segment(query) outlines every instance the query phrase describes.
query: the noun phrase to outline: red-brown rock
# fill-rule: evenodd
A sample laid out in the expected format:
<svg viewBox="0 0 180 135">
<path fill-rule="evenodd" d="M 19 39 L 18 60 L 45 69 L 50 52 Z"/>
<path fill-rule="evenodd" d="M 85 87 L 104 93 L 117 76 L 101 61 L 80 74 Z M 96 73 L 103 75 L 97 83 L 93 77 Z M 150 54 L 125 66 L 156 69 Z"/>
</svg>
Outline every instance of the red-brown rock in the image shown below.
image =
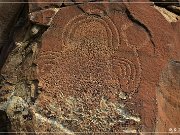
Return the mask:
<svg viewBox="0 0 180 135">
<path fill-rule="evenodd" d="M 54 16 L 55 16 L 59 9 L 55 8 L 49 8 L 51 9 L 46 9 L 38 11 L 37 11 L 30 13 L 29 17 L 31 21 L 37 24 L 45 25 L 49 26 L 50 25 L 52 21 Z"/>
<path fill-rule="evenodd" d="M 32 12 L 41 10 L 49 8 L 53 8 L 54 7 L 56 8 L 62 6 L 63 2 L 65 6 L 66 5 L 70 5 L 74 3 L 70 0 L 29 0 L 29 11 Z"/>
<path fill-rule="evenodd" d="M 88 0 L 75 0 L 70 3 L 47 0 L 43 4 L 41 0 L 32 1 L 29 4 L 29 18 L 32 23 L 29 23 L 26 35 L 23 41 L 16 41 L 16 47 L 9 56 L 1 71 L 1 83 L 0 110 L 6 112 L 14 131 L 43 132 L 57 132 L 65 134 L 72 134 L 88 132 L 92 135 L 94 132 L 103 133 L 135 133 L 142 132 L 142 134 L 160 132 L 168 132 L 172 128 L 179 128 L 179 104 L 178 97 L 180 88 L 179 83 L 179 69 L 180 53 L 179 42 L 180 26 L 177 18 L 171 20 L 171 16 L 165 11 L 153 6 L 152 2 L 144 3 L 133 3 L 126 1 L 124 3 L 120 2 L 108 3 L 105 1 L 102 3 L 88 3 Z M 170 17 L 169 21 L 166 15 L 167 13 Z M 143 2 L 141 0 L 135 2 Z"/>
<path fill-rule="evenodd" d="M 180 94 L 179 90 L 180 86 L 180 63 L 176 61 L 171 61 L 167 66 L 162 73 L 161 78 L 157 92 L 158 109 L 157 122 L 156 131 L 159 132 L 175 132 L 175 133 L 180 131 L 179 127 L 180 123 L 179 112 L 180 114 L 180 103 L 179 98 Z"/>
<path fill-rule="evenodd" d="M 156 116 L 156 87 L 159 81 L 159 76 L 162 69 L 170 58 L 169 54 L 174 50 L 173 46 L 177 46 L 175 41 L 174 34 L 171 24 L 164 19 L 161 14 L 148 4 L 139 5 L 129 4 L 125 5 L 117 4 L 89 4 L 67 7 L 59 11 L 52 22 L 52 26 L 44 34 L 42 38 L 42 47 L 37 61 L 38 69 L 38 78 L 42 91 L 37 102 L 39 108 L 51 112 L 50 106 L 55 103 L 57 108 L 62 108 L 59 113 L 63 113 L 67 117 L 71 119 L 78 117 L 78 115 L 72 112 L 84 114 L 84 118 L 81 119 L 77 118 L 78 122 L 66 125 L 66 120 L 63 125 L 72 131 L 83 131 L 89 129 L 92 131 L 114 131 L 139 130 L 151 132 L 155 130 Z M 99 115 L 95 110 L 101 110 L 110 107 L 109 103 L 117 107 L 113 111 L 117 114 L 114 119 L 112 126 L 110 126 L 110 121 L 102 119 L 108 124 L 100 127 L 101 122 L 95 124 L 88 114 L 92 112 L 92 115 Z M 125 104 L 124 108 L 128 113 L 133 112 L 131 118 L 136 116 L 136 120 L 133 119 L 127 120 L 123 114 L 118 114 L 118 105 L 119 101 Z M 123 122 L 118 122 L 117 116 L 130 123 L 127 127 L 123 127 Z M 122 100 L 121 93 L 125 93 L 126 97 Z M 66 107 L 71 101 L 71 109 Z M 42 112 L 43 116 L 49 114 Z M 116 128 L 119 123 L 121 128 Z M 142 118 L 140 123 L 138 117 Z M 105 113 L 112 113 L 110 110 Z M 47 100 L 50 104 L 46 104 Z M 55 110 L 55 114 L 59 112 Z M 80 124 L 80 128 L 76 128 Z M 81 105 L 81 108 L 76 107 Z M 155 15 L 157 17 L 152 19 Z M 104 105 L 101 104 L 105 101 Z M 88 117 L 90 117 L 88 122 Z"/>
</svg>

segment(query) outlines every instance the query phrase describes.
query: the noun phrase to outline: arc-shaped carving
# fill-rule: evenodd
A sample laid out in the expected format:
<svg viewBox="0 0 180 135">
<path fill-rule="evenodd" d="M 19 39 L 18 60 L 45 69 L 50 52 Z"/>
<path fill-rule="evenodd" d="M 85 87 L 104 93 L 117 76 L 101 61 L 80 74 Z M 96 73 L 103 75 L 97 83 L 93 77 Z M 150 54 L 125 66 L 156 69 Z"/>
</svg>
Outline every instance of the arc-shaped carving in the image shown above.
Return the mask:
<svg viewBox="0 0 180 135">
<path fill-rule="evenodd" d="M 93 47 L 94 50 L 92 51 L 98 51 L 102 52 L 105 51 L 110 53 L 118 47 L 120 43 L 118 30 L 117 29 L 111 19 L 106 16 L 102 17 L 91 15 L 88 16 L 83 14 L 75 17 L 71 20 L 68 22 L 63 31 L 62 35 L 64 50 L 78 49 L 82 49 L 82 45 L 88 45 L 87 47 L 85 46 L 83 51 L 87 51 L 88 49 L 88 47 Z"/>
<path fill-rule="evenodd" d="M 72 92 L 77 90 L 81 92 L 81 89 L 88 89 L 100 91 L 108 91 L 111 86 L 120 89 L 116 91 L 123 90 L 130 93 L 135 91 L 139 85 L 140 81 L 140 73 L 141 71 L 140 64 L 136 48 L 131 48 L 131 46 L 126 46 L 123 48 L 130 48 L 134 54 L 126 57 L 125 53 L 121 56 L 118 46 L 126 45 L 120 43 L 120 36 L 116 27 L 112 20 L 107 16 L 89 15 L 85 14 L 81 14 L 71 19 L 64 27 L 62 31 L 62 37 L 61 50 L 55 52 L 51 51 L 41 52 L 39 59 L 39 65 L 41 65 L 39 73 L 40 73 L 40 79 L 44 84 L 46 89 L 58 89 L 64 92 L 67 91 Z M 49 84 L 48 79 L 53 82 Z M 47 72 L 43 72 L 44 69 Z M 118 54 L 118 57 L 115 56 Z"/>
<path fill-rule="evenodd" d="M 55 78 L 58 78 L 59 74 L 57 74 L 57 69 L 60 67 L 58 67 L 60 63 L 59 62 L 58 57 L 60 56 L 59 53 L 59 52 L 48 51 L 46 52 L 41 52 L 41 53 L 38 58 L 39 59 L 38 63 L 39 65 L 43 65 L 44 66 L 38 67 L 38 74 L 42 75 L 39 77 L 43 80 L 43 84 L 42 84 L 44 89 L 50 89 L 57 88 L 56 85 L 58 86 L 57 83 L 58 79 Z M 47 77 L 48 75 L 48 79 Z"/>
<path fill-rule="evenodd" d="M 131 61 L 125 58 L 121 58 L 117 59 L 114 59 L 113 62 L 113 69 L 120 83 L 123 90 L 128 91 L 133 91 L 139 86 L 140 80 L 140 66 L 136 65 Z"/>
</svg>

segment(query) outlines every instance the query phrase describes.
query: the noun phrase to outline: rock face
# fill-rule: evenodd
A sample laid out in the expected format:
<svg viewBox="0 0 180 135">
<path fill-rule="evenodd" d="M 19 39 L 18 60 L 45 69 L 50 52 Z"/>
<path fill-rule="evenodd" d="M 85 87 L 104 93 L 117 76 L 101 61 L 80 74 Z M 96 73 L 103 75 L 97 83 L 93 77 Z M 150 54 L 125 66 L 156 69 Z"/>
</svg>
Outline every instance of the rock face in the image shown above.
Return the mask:
<svg viewBox="0 0 180 135">
<path fill-rule="evenodd" d="M 125 92 L 125 99 L 134 94 L 139 86 L 141 74 L 141 67 L 136 47 L 128 43 L 125 31 L 126 27 L 133 25 L 127 18 L 120 15 L 122 13 L 116 14 L 112 11 L 116 11 L 110 8 L 107 14 L 106 8 L 101 5 L 103 9 L 98 8 L 93 4 L 88 4 L 84 6 L 80 6 L 81 10 L 76 6 L 71 6 L 63 9 L 58 12 L 53 20 L 52 25 L 57 27 L 50 27 L 47 32 L 44 33 L 42 37 L 42 48 L 41 48 L 36 62 L 37 66 L 39 85 L 42 87 L 42 91 L 37 101 L 37 108 L 44 110 L 43 115 L 49 116 L 59 113 L 59 116 L 64 117 L 61 121 L 69 127 L 67 118 L 70 119 L 74 127 L 70 127 L 70 130 L 80 132 L 81 130 L 88 131 L 99 131 L 100 129 L 103 131 L 118 130 L 114 126 L 121 123 L 117 122 L 120 116 L 123 124 L 126 119 L 132 119 L 132 123 L 138 128 L 136 125 L 140 121 L 140 117 L 129 114 L 125 115 L 129 112 L 120 112 L 124 110 L 120 106 L 122 101 L 120 95 Z M 148 36 L 142 29 L 142 34 L 146 40 L 148 40 Z M 128 20 L 129 26 L 123 25 L 123 21 Z M 49 105 L 44 104 L 44 97 L 49 101 Z M 93 120 L 93 117 L 99 117 L 100 121 Z M 51 110 L 51 106 L 54 106 L 55 110 Z M 113 21 L 113 17 L 118 19 Z M 61 111 L 57 109 L 61 107 Z M 78 130 L 79 123 L 81 125 Z M 112 112 L 112 116 L 108 116 L 111 114 Z"/>
<path fill-rule="evenodd" d="M 12 29 L 8 28 L 13 25 L 14 25 L 15 21 L 14 21 L 17 17 L 19 12 L 21 11 L 20 8 L 23 5 L 21 4 L 13 4 L 14 1 L 15 3 L 15 0 L 12 0 L 12 3 L 2 3 L 2 2 L 6 2 L 6 0 L 1 0 L 0 11 L 1 15 L 0 13 L 0 21 L 1 19 L 0 23 L 1 27 L 0 36 L 0 45 L 1 45 L 0 47 L 2 47 L 3 43 L 5 43 L 5 41 L 7 42 L 9 36 Z M 21 2 L 21 0 L 18 1 Z M 6 13 L 3 12 L 7 11 L 6 12 Z"/>
<path fill-rule="evenodd" d="M 169 132 L 167 131 L 173 132 L 174 128 L 176 128 L 176 130 L 179 130 L 177 126 L 180 124 L 179 114 L 180 110 L 179 106 L 180 102 L 179 103 L 179 99 L 180 75 L 180 63 L 176 61 L 173 61 L 169 63 L 169 64 L 164 70 L 162 73 L 161 78 L 159 85 L 159 87 L 157 93 L 158 108 L 157 125 L 156 130 L 159 132 Z"/>
<path fill-rule="evenodd" d="M 60 132 L 64 134 L 88 133 L 92 134 L 96 132 L 125 133 L 152 132 L 169 132 L 169 128 L 179 128 L 179 105 L 178 97 L 180 88 L 179 83 L 179 64 L 180 56 L 179 39 L 180 33 L 179 16 L 175 13 L 169 14 L 166 8 L 153 5 L 149 3 L 138 4 L 130 3 L 99 3 L 76 1 L 63 1 L 64 3 L 48 0 L 45 2 L 31 0 L 29 4 L 29 22 L 13 35 L 16 45 L 6 60 L 1 70 L 0 109 L 4 112 L 4 117 L 8 116 L 10 123 L 6 125 L 6 130 L 20 132 Z"/>
<path fill-rule="evenodd" d="M 12 3 L 5 3 L 7 1 L 5 0 L 0 0 L 1 4 L 0 5 L 0 66 L 1 68 L 4 61 L 4 60 L 14 44 L 12 43 L 13 41 L 14 31 L 15 33 L 16 29 L 20 23 L 17 22 L 18 17 L 20 14 L 22 10 L 24 5 L 20 3 L 13 3 L 14 2 L 22 2 L 22 0 L 11 0 Z"/>
</svg>

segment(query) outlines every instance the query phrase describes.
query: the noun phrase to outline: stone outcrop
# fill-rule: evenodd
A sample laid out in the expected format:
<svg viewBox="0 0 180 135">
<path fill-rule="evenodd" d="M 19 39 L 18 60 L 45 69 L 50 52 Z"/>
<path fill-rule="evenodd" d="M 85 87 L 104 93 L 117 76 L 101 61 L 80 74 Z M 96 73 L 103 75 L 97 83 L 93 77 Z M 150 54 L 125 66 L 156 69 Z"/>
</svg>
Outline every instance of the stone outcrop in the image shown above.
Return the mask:
<svg viewBox="0 0 180 135">
<path fill-rule="evenodd" d="M 21 2 L 24 0 L 11 0 L 12 3 L 5 3 L 7 1 L 5 0 L 0 0 L 1 4 L 0 5 L 0 39 L 0 66 L 1 68 L 8 54 L 12 49 L 14 45 L 13 40 L 14 34 L 17 29 L 22 26 L 25 18 L 22 18 L 18 20 L 19 16 L 23 14 L 22 11 L 24 8 L 24 4 L 20 3 L 13 3 L 14 2 Z"/>
<path fill-rule="evenodd" d="M 161 77 L 159 85 L 157 92 L 158 110 L 157 121 L 157 125 L 156 130 L 159 132 L 173 132 L 173 131 L 175 128 L 178 132 L 179 128 L 178 126 L 180 123 L 179 115 L 180 109 L 179 93 L 180 81 L 180 63 L 176 61 L 171 61 L 163 71 Z"/>
<path fill-rule="evenodd" d="M 22 7 L 30 7 L 28 13 L 25 8 L 21 10 L 26 14 L 18 13 L 21 9 L 17 6 L 13 11 L 17 10 L 18 19 L 12 23 L 15 24 L 22 20 L 22 16 L 28 16 L 28 20 L 25 19 L 25 23 L 15 30 L 13 25 L 1 25 L 13 33 L 11 43 L 7 43 L 8 48 L 13 44 L 15 45 L 11 52 L 6 49 L 7 58 L 2 54 L 1 59 L 6 60 L 1 69 L 0 108 L 3 114 L 2 121 L 8 121 L 3 131 L 22 132 L 31 132 L 35 134 L 39 132 L 58 132 L 64 134 L 97 133 L 101 132 L 112 133 L 126 133 L 165 132 L 169 132 L 169 128 L 178 128 L 179 121 L 179 105 L 178 97 L 180 88 L 179 83 L 179 72 L 180 50 L 179 46 L 180 42 L 180 26 L 178 1 L 173 4 L 162 4 L 153 3 L 147 0 L 146 3 L 136 3 L 120 2 L 114 3 L 102 2 L 96 3 L 78 0 L 76 1 L 65 0 L 60 2 L 49 0 L 44 1 L 38 0 L 29 0 L 29 3 L 24 3 Z M 11 22 L 16 15 L 16 11 L 12 16 L 5 22 Z M 4 32 L 0 30 L 2 37 Z M 6 36 L 2 41 L 10 36 Z M 170 10 L 170 7 L 176 10 Z"/>
</svg>

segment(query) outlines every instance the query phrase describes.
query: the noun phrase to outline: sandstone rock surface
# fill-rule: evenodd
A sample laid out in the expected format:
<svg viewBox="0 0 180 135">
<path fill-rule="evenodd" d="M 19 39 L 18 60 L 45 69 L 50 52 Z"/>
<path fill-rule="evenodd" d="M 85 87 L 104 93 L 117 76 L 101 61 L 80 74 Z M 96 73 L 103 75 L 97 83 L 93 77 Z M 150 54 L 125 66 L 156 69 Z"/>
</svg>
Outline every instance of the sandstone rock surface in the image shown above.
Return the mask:
<svg viewBox="0 0 180 135">
<path fill-rule="evenodd" d="M 179 130 L 177 126 L 178 125 L 180 124 L 179 112 L 180 112 L 179 107 L 180 103 L 179 98 L 180 77 L 180 63 L 176 61 L 171 61 L 167 66 L 162 73 L 161 78 L 159 85 L 158 91 L 157 92 L 158 110 L 158 114 L 157 119 L 158 117 L 157 123 L 158 121 L 157 125 L 156 130 L 160 132 L 168 132 L 169 129 L 172 133 L 173 132 L 173 128 L 177 128 L 177 130 Z"/>
<path fill-rule="evenodd" d="M 139 133 L 146 134 L 146 132 L 156 133 L 154 132 L 169 132 L 169 128 L 179 128 L 179 104 L 178 95 L 180 94 L 179 77 L 180 45 L 180 29 L 179 16 L 176 12 L 169 14 L 170 11 L 158 10 L 165 7 L 157 7 L 149 3 L 141 3 L 137 4 L 131 3 L 99 3 L 76 1 L 63 1 L 59 2 L 49 0 L 45 1 L 36 0 L 31 0 L 29 4 L 29 18 L 30 22 L 23 30 L 26 34 L 21 39 L 22 34 L 17 34 L 17 38 L 15 38 L 16 46 L 9 55 L 1 70 L 0 108 L 8 117 L 11 124 L 11 131 L 22 132 L 58 132 L 64 134 L 103 133 Z"/>
</svg>

